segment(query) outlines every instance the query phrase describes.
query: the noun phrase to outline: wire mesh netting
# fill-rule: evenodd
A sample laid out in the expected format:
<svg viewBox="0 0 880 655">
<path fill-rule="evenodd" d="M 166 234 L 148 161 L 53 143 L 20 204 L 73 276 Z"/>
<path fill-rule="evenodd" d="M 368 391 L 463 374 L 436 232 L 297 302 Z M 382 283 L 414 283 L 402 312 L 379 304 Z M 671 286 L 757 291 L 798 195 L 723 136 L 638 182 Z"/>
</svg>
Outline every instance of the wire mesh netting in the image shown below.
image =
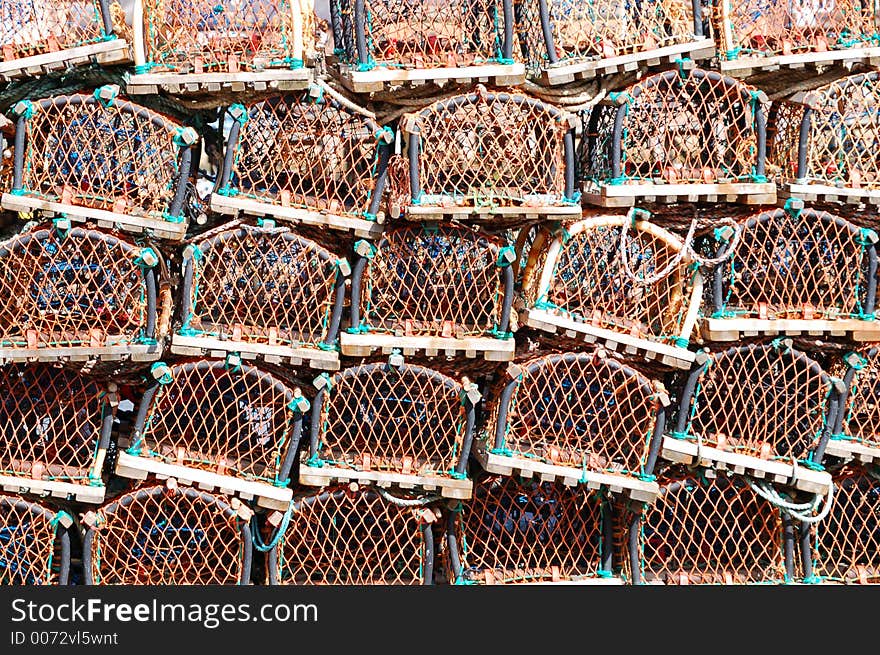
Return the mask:
<svg viewBox="0 0 880 655">
<path fill-rule="evenodd" d="M 519 93 L 489 92 L 479 86 L 475 92 L 438 101 L 418 113 L 405 116 L 402 126 L 408 136 L 410 165 L 413 172 L 410 180 L 412 203 L 421 206 L 510 207 L 535 208 L 573 204 L 577 201 L 574 189 L 574 116 L 541 101 Z"/>
<path fill-rule="evenodd" d="M 140 488 L 122 495 L 84 519 L 88 528 L 84 541 L 83 565 L 87 584 L 100 585 L 188 585 L 237 584 L 246 582 L 250 576 L 251 542 L 247 524 L 223 497 L 190 488 L 169 488 L 157 486 Z"/>
<path fill-rule="evenodd" d="M 778 508 L 755 493 L 750 487 L 747 478 L 722 476 L 708 478 L 698 472 L 673 475 L 661 481 L 661 491 L 655 505 L 646 509 L 642 519 L 639 543 L 643 583 L 660 582 L 668 584 L 735 584 L 782 583 L 787 581 L 782 517 Z"/>
<path fill-rule="evenodd" d="M 540 357 L 523 362 L 516 367 L 517 378 L 507 383 L 488 412 L 487 437 L 493 438 L 491 451 L 589 471 L 601 471 L 634 477 L 650 474 L 654 464 L 648 462 L 650 445 L 661 437 L 655 430 L 661 405 L 653 383 L 641 374 L 611 358 L 594 353 L 567 353 Z"/>
<path fill-rule="evenodd" d="M 766 96 L 754 88 L 713 71 L 693 70 L 670 70 L 653 75 L 631 86 L 624 92 L 612 94 L 584 115 L 584 139 L 580 155 L 582 180 L 599 183 L 621 184 L 645 181 L 657 184 L 765 182 L 765 112 Z"/>
<path fill-rule="evenodd" d="M 664 343 L 688 343 L 690 328 L 685 330 L 686 319 L 694 303 L 699 304 L 701 299 L 694 296 L 694 283 L 698 274 L 677 236 L 644 220 L 631 225 L 631 218 L 623 216 L 604 216 L 586 219 L 566 226 L 561 230 L 545 228 L 532 245 L 523 279 L 523 294 L 527 307 L 565 313 L 575 319 L 591 325 Z"/>
<path fill-rule="evenodd" d="M 183 321 L 179 333 L 187 336 L 210 335 L 259 344 L 332 348 L 341 318 L 333 311 L 344 277 L 340 273 L 337 257 L 315 242 L 293 233 L 289 229 L 264 226 L 258 227 L 238 223 L 228 225 L 187 247 L 184 252 Z"/>
<path fill-rule="evenodd" d="M 462 503 L 450 516 L 448 531 L 455 547 L 445 554 L 455 582 L 459 584 L 507 584 L 585 580 L 609 576 L 611 572 L 613 532 L 611 513 L 598 496 L 555 483 L 488 475 L 475 484 L 473 499 Z"/>
<path fill-rule="evenodd" d="M 814 526 L 812 537 L 812 552 L 805 555 L 813 558 L 813 573 L 821 578 L 836 582 L 880 584 L 880 507 L 880 475 L 875 468 L 848 467 L 835 474 L 835 499 L 829 515 Z"/>
<path fill-rule="evenodd" d="M 381 471 L 410 475 L 430 475 L 440 477 L 464 477 L 464 464 L 469 453 L 473 421 L 472 409 L 461 384 L 437 371 L 410 364 L 370 363 L 348 368 L 335 375 L 316 396 L 311 423 L 312 432 L 309 466 L 318 466 L 327 463 L 351 469 Z"/>
<path fill-rule="evenodd" d="M 0 474 L 12 477 L 102 485 L 101 472 L 102 458 L 98 452 L 106 448 L 110 433 L 111 410 L 106 384 L 70 371 L 42 364 L 5 366 L 0 372 Z"/>
<path fill-rule="evenodd" d="M 880 169 L 877 162 L 877 153 L 880 142 L 880 86 L 877 82 L 877 72 L 871 72 L 842 78 L 806 94 L 800 102 L 781 101 L 774 111 L 773 121 L 768 129 L 772 136 L 771 151 L 783 181 L 857 189 L 874 190 L 880 187 Z"/>
<path fill-rule="evenodd" d="M 876 3 L 860 0 L 835 0 L 831 2 L 792 2 L 788 0 L 716 0 L 712 3 L 719 53 L 722 59 L 731 60 L 754 57 L 766 57 L 876 46 L 878 34 Z"/>
<path fill-rule="evenodd" d="M 74 227 L 68 231 L 49 227 L 37 227 L 33 231 L 19 234 L 0 244 L 0 293 L 11 301 L 0 304 L 0 346 L 5 349 L 59 349 L 86 346 L 98 349 L 105 346 L 153 344 L 164 336 L 159 316 L 170 313 L 171 293 L 158 291 L 154 266 L 158 265 L 158 255 L 151 248 L 140 248 L 108 233 Z"/>
<path fill-rule="evenodd" d="M 100 0 L 4 0 L 0 6 L 0 61 L 7 62 L 26 57 L 50 53 L 101 42 L 114 38 L 111 15 L 105 16 Z"/>
<path fill-rule="evenodd" d="M 246 364 L 233 365 L 229 362 L 201 360 L 153 370 L 162 377 L 145 392 L 128 452 L 133 455 L 249 480 L 253 480 L 286 486 L 286 471 L 291 467 L 293 454 L 288 454 L 294 435 L 295 409 L 295 392 L 273 376 Z"/>
<path fill-rule="evenodd" d="M 366 265 L 356 265 L 355 274 L 358 278 L 360 293 L 357 316 L 359 323 L 353 322 L 352 330 L 442 337 L 505 336 L 512 298 L 506 297 L 513 289 L 506 290 L 504 268 L 509 263 L 501 258 L 502 241 L 495 237 L 461 226 L 446 224 L 438 226 L 401 227 L 386 231 L 374 249 L 369 250 Z"/>
<path fill-rule="evenodd" d="M 183 203 L 196 134 L 193 129 L 180 127 L 155 112 L 115 97 L 116 88 L 102 87 L 92 95 L 81 94 L 55 97 L 34 102 L 24 101 L 14 107 L 19 118 L 17 130 L 24 130 L 25 138 L 21 172 L 17 171 L 13 194 L 38 198 L 139 217 L 147 217 L 178 223 L 183 221 Z"/>
<path fill-rule="evenodd" d="M 865 349 L 860 353 L 851 353 L 846 357 L 848 370 L 839 369 L 841 376 L 848 385 L 846 400 L 841 409 L 835 439 L 846 439 L 876 449 L 880 449 L 880 347 L 874 346 Z"/>
<path fill-rule="evenodd" d="M 693 391 L 683 393 L 675 437 L 695 441 L 703 445 L 765 459 L 798 460 L 805 464 L 811 450 L 828 438 L 835 411 L 829 408 L 833 390 L 832 381 L 812 359 L 781 342 L 765 345 L 751 344 L 713 353 L 707 363 L 694 367 L 689 385 Z"/>
<path fill-rule="evenodd" d="M 385 171 L 390 153 L 389 141 L 394 138 L 390 130 L 381 128 L 372 120 L 355 114 L 328 97 L 311 95 L 311 90 L 300 94 L 270 98 L 247 107 L 232 105 L 228 115 L 234 120 L 227 146 L 227 162 L 224 166 L 223 183 L 218 194 L 241 196 L 266 204 L 375 219 L 382 199 Z"/>
<path fill-rule="evenodd" d="M 715 269 L 716 283 L 714 318 L 743 317 L 767 319 L 812 318 L 834 319 L 857 318 L 866 319 L 873 316 L 877 279 L 869 275 L 871 261 L 876 261 L 876 247 L 867 231 L 838 216 L 819 210 L 805 209 L 799 212 L 776 209 L 758 214 L 740 223 L 740 237 L 733 247 L 730 259 Z M 721 243 L 718 255 L 731 253 L 731 244 Z"/>
<path fill-rule="evenodd" d="M 323 584 L 328 585 L 414 585 L 431 583 L 429 570 L 426 581 L 426 565 L 433 561 L 433 535 L 424 515 L 433 520 L 433 510 L 399 505 L 385 491 L 365 488 L 353 492 L 347 485 L 333 487 L 295 501 L 292 517 L 284 538 L 270 558 L 272 582 L 295 585 Z"/>
<path fill-rule="evenodd" d="M 336 55 L 340 61 L 361 70 L 370 70 L 376 67 L 426 69 L 512 62 L 512 42 L 505 39 L 505 20 L 510 14 L 510 0 L 424 0 L 416 3 L 411 0 L 365 0 L 362 4 L 355 0 L 329 0 Z"/>
<path fill-rule="evenodd" d="M 69 566 L 69 539 L 62 522 L 71 520 L 63 513 L 54 511 L 16 496 L 0 495 L 0 585 L 67 585 Z"/>
<path fill-rule="evenodd" d="M 695 32 L 694 3 L 689 0 L 667 0 L 629 3 L 618 0 L 600 0 L 586 3 L 575 0 L 514 0 L 513 5 L 516 24 L 516 33 L 531 71 L 537 73 L 549 67 L 651 51 L 664 47 L 687 44 L 696 40 Z M 548 32 L 543 31 L 546 23 L 550 28 Z"/>
<path fill-rule="evenodd" d="M 300 68 L 314 55 L 315 35 L 314 3 L 307 0 L 240 0 L 220 3 L 215 0 L 143 0 L 145 64 L 142 71 L 193 73 L 228 73 L 260 71 L 272 68 Z"/>
</svg>

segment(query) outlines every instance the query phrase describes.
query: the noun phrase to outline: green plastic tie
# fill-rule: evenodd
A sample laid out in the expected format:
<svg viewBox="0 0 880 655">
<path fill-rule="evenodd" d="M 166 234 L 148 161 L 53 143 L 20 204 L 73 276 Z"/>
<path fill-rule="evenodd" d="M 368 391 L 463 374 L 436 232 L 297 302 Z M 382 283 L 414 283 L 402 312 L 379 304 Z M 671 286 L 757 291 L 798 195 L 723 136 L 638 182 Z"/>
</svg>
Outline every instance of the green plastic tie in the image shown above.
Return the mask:
<svg viewBox="0 0 880 655">
<path fill-rule="evenodd" d="M 369 259 L 373 259 L 377 251 L 376 246 L 370 242 L 362 239 L 357 241 L 354 245 L 355 252 L 362 257 Z"/>
<path fill-rule="evenodd" d="M 494 448 L 490 450 L 490 454 L 508 457 L 513 457 L 514 453 L 511 449 L 504 447 L 499 448 Z"/>
<path fill-rule="evenodd" d="M 73 520 L 70 514 L 62 510 L 56 513 L 49 522 L 54 529 L 60 523 L 66 520 L 72 522 Z"/>
<path fill-rule="evenodd" d="M 139 267 L 144 269 L 156 267 L 160 261 L 157 253 L 151 247 L 143 247 L 141 250 L 139 255 L 134 259 L 134 263 Z"/>
<path fill-rule="evenodd" d="M 788 213 L 795 218 L 799 217 L 802 211 L 802 206 L 797 206 L 796 200 L 793 198 L 788 198 L 785 202 L 784 206 L 784 210 Z"/>
<path fill-rule="evenodd" d="M 511 265 L 516 259 L 516 249 L 512 246 L 504 246 L 499 249 L 496 261 L 496 266 L 500 268 L 505 268 Z"/>
<path fill-rule="evenodd" d="M 323 468 L 325 462 L 317 455 L 309 457 L 306 463 L 308 467 L 317 468 Z"/>
<path fill-rule="evenodd" d="M 679 348 L 688 348 L 689 344 L 689 339 L 682 337 L 676 337 L 674 340 L 674 345 Z"/>
<path fill-rule="evenodd" d="M 862 246 L 870 246 L 876 244 L 878 241 L 878 234 L 873 229 L 863 227 L 859 229 L 859 233 L 856 242 Z"/>
<path fill-rule="evenodd" d="M 670 436 L 676 439 L 681 440 L 687 440 L 691 437 L 687 432 L 671 431 Z"/>
<path fill-rule="evenodd" d="M 243 127 L 249 121 L 249 114 L 247 109 L 242 103 L 236 103 L 231 105 L 227 111 L 231 117 Z"/>
<path fill-rule="evenodd" d="M 150 372 L 159 384 L 165 385 L 173 383 L 173 378 L 170 367 L 166 363 L 159 361 L 161 362 L 155 362 L 151 367 Z M 161 373 L 157 378 L 156 374 L 157 372 Z"/>
<path fill-rule="evenodd" d="M 165 221 L 176 224 L 182 224 L 185 220 L 185 216 L 182 214 L 178 216 L 175 216 L 167 212 L 163 212 L 162 217 Z"/>
<path fill-rule="evenodd" d="M 29 100 L 23 100 L 16 104 L 13 110 L 14 114 L 27 120 L 31 119 L 35 113 L 35 105 Z"/>
<path fill-rule="evenodd" d="M 605 579 L 609 579 L 615 577 L 612 571 L 610 571 L 602 569 L 598 569 L 597 572 L 597 577 Z"/>
<path fill-rule="evenodd" d="M 52 221 L 54 228 L 62 240 L 68 236 L 72 228 L 70 219 L 64 214 L 62 214 Z"/>
<path fill-rule="evenodd" d="M 453 470 L 449 472 L 450 477 L 457 480 L 462 480 L 467 478 L 466 473 L 460 473 Z"/>
<path fill-rule="evenodd" d="M 114 89 L 113 85 L 106 85 L 96 89 L 93 93 L 94 98 L 102 107 L 108 108 L 112 106 L 118 96 L 118 87 Z M 108 98 L 101 97 L 104 90 L 109 91 Z"/>
<path fill-rule="evenodd" d="M 860 371 L 864 369 L 868 364 L 868 360 L 860 354 L 852 351 L 846 354 L 843 358 L 849 365 L 853 369 L 856 371 Z M 851 359 L 855 359 L 855 363 L 852 363 Z"/>
<path fill-rule="evenodd" d="M 318 349 L 322 351 L 329 352 L 334 352 L 338 351 L 338 347 L 336 343 L 328 343 L 321 341 L 316 344 Z"/>
<path fill-rule="evenodd" d="M 629 92 L 625 91 L 619 92 L 612 92 L 608 93 L 608 97 L 611 102 L 619 104 L 623 104 L 624 103 L 629 104 L 633 101 L 633 97 Z"/>
</svg>

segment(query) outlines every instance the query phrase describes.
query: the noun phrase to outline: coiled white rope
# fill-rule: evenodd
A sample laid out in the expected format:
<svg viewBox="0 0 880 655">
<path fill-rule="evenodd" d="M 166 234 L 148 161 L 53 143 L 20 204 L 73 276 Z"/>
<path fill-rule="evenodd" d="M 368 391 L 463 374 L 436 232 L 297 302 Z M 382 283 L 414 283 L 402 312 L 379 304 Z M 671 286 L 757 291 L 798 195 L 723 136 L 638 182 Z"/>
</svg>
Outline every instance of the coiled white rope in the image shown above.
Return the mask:
<svg viewBox="0 0 880 655">
<path fill-rule="evenodd" d="M 793 503 L 785 499 L 773 488 L 765 483 L 750 482 L 751 488 L 760 496 L 796 519 L 808 524 L 818 523 L 828 515 L 833 504 L 834 492 L 834 484 L 829 485 L 828 491 L 825 497 L 825 505 L 819 513 L 815 514 L 822 500 L 822 496 L 815 494 L 812 501 L 805 503 Z"/>
</svg>

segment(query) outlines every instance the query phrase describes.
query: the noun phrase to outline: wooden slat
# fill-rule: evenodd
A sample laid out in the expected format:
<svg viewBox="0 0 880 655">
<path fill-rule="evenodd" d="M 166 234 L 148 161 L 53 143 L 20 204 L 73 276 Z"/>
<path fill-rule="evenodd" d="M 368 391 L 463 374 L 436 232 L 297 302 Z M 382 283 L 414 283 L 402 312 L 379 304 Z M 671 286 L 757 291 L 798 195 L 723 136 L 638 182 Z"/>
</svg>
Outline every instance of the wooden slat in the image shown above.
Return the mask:
<svg viewBox="0 0 880 655">
<path fill-rule="evenodd" d="M 423 351 L 429 356 L 435 356 L 440 352 L 448 356 L 463 352 L 468 358 L 474 358 L 478 353 L 482 353 L 486 361 L 512 361 L 515 351 L 515 339 L 498 339 L 490 337 L 477 337 L 447 338 L 428 336 L 397 336 L 390 334 L 373 333 L 355 334 L 344 332 L 339 335 L 342 355 L 363 357 L 371 355 L 375 350 L 380 350 L 385 354 L 390 354 L 395 349 L 401 349 L 405 355 Z"/>
<path fill-rule="evenodd" d="M 857 189 L 818 184 L 806 184 L 786 183 L 779 186 L 777 202 L 782 205 L 789 198 L 793 198 L 811 202 L 823 201 L 828 202 L 864 203 L 871 205 L 880 205 L 880 189 Z"/>
<path fill-rule="evenodd" d="M 848 461 L 855 460 L 867 464 L 875 463 L 880 464 L 880 446 L 872 446 L 852 440 L 844 439 L 831 439 L 827 442 L 825 453 L 827 455 L 840 458 Z"/>
<path fill-rule="evenodd" d="M 30 494 L 44 497 L 48 496 L 88 503 L 98 504 L 103 502 L 105 495 L 105 488 L 103 484 L 99 486 L 93 486 L 86 483 L 80 484 L 68 482 L 31 479 L 6 475 L 0 475 L 0 488 L 7 492 L 18 494 Z"/>
<path fill-rule="evenodd" d="M 719 69 L 726 75 L 739 78 L 749 77 L 757 71 L 773 71 L 782 68 L 796 69 L 808 67 L 835 65 L 851 68 L 853 64 L 862 63 L 874 68 L 880 63 L 880 48 L 876 47 L 856 48 L 763 57 L 753 56 L 743 56 L 729 61 L 719 56 Z"/>
<path fill-rule="evenodd" d="M 150 345 L 140 344 L 94 347 L 87 346 L 71 347 L 51 347 L 31 349 L 27 348 L 6 348 L 0 349 L 0 365 L 15 362 L 45 362 L 98 360 L 103 361 L 129 360 L 136 361 L 155 361 L 162 357 L 163 347 L 161 343 Z"/>
<path fill-rule="evenodd" d="M 609 208 L 634 206 L 639 201 L 664 202 L 668 203 L 705 201 L 710 202 L 736 202 L 749 205 L 764 204 L 775 204 L 777 200 L 777 192 L 775 183 L 729 183 L 707 184 L 698 183 L 676 184 L 629 183 L 621 184 L 597 184 L 589 182 L 582 186 L 582 201 L 589 204 Z"/>
<path fill-rule="evenodd" d="M 304 67 L 296 69 L 268 69 L 261 71 L 229 73 L 179 73 L 173 72 L 161 73 L 130 74 L 126 76 L 126 90 L 129 95 L 141 95 L 155 93 L 160 90 L 177 95 L 198 94 L 218 91 L 222 89 L 242 92 L 248 89 L 261 90 L 293 91 L 308 88 L 313 76 L 313 69 Z"/>
<path fill-rule="evenodd" d="M 80 64 L 92 61 L 102 64 L 121 63 L 131 61 L 128 44 L 123 38 L 86 45 L 7 61 L 0 61 L 0 80 L 6 81 L 31 74 L 42 74 Z"/>
<path fill-rule="evenodd" d="M 118 451 L 115 473 L 122 477 L 141 480 L 152 474 L 161 479 L 173 478 L 186 486 L 196 486 L 206 491 L 218 490 L 223 493 L 240 497 L 246 500 L 255 499 L 258 506 L 283 511 L 288 508 L 292 497 L 292 489 L 288 487 L 278 487 L 268 483 L 246 480 L 189 467 L 170 464 L 150 458 L 134 456 L 123 450 Z"/>
<path fill-rule="evenodd" d="M 450 218 L 454 220 L 463 220 L 474 219 L 489 220 L 497 218 L 523 218 L 531 220 L 538 220 L 544 218 L 550 218 L 563 221 L 580 219 L 583 214 L 580 206 L 572 205 L 550 206 L 479 207 L 459 206 L 409 205 L 406 209 L 406 218 L 422 221 L 439 221 Z"/>
<path fill-rule="evenodd" d="M 338 468 L 326 465 L 322 467 L 313 467 L 300 465 L 299 483 L 306 486 L 323 487 L 338 482 L 356 482 L 360 484 L 405 489 L 417 489 L 435 493 L 439 490 L 440 496 L 453 499 L 468 499 L 472 497 L 473 484 L 471 480 L 437 476 L 407 475 L 387 472 L 371 471 L 361 471 L 345 468 Z"/>
<path fill-rule="evenodd" d="M 490 64 L 470 66 L 434 68 L 393 68 L 380 66 L 368 71 L 357 71 L 345 65 L 340 65 L 340 76 L 344 86 L 357 93 L 366 93 L 383 90 L 386 86 L 409 85 L 418 85 L 430 82 L 454 81 L 459 82 L 468 82 L 472 81 L 493 84 L 497 86 L 516 86 L 525 82 L 525 65 L 521 63 L 512 64 Z"/>
<path fill-rule="evenodd" d="M 770 336 L 785 335 L 789 336 L 812 335 L 849 336 L 855 341 L 865 342 L 880 341 L 880 321 L 871 321 L 854 319 L 772 319 L 733 318 L 709 318 L 704 321 L 703 334 L 706 339 L 717 341 L 737 341 L 743 336 L 765 335 Z"/>
<path fill-rule="evenodd" d="M 259 358 L 270 363 L 287 363 L 297 366 L 305 363 L 312 368 L 321 370 L 336 371 L 340 368 L 339 353 L 312 348 L 296 348 L 288 346 L 271 346 L 266 344 L 222 339 L 206 336 L 183 336 L 175 333 L 172 337 L 170 350 L 174 354 L 186 356 L 209 356 L 223 359 L 230 353 L 239 353 L 246 359 Z"/>
</svg>

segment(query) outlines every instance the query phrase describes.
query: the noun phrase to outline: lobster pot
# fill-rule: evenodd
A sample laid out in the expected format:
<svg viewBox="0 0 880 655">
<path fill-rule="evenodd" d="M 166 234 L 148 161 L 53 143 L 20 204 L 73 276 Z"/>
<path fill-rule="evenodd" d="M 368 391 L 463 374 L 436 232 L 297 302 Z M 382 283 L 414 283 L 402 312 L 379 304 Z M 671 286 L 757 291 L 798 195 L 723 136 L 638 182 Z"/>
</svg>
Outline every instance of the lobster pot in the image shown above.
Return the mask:
<svg viewBox="0 0 880 655">
<path fill-rule="evenodd" d="M 784 0 L 715 0 L 711 2 L 720 69 L 730 75 L 747 76 L 757 69 L 774 70 L 780 68 L 801 68 L 805 65 L 848 65 L 873 62 L 880 52 L 876 46 L 878 33 L 876 4 L 862 0 L 836 0 L 832 2 L 791 2 Z"/>
<path fill-rule="evenodd" d="M 809 581 L 821 581 L 852 584 L 880 584 L 880 502 L 880 477 L 875 467 L 847 466 L 835 474 L 835 488 L 834 499 L 829 515 L 811 526 L 802 526 L 807 548 L 802 545 L 801 553 L 804 569 Z"/>
<path fill-rule="evenodd" d="M 475 486 L 473 500 L 464 502 L 448 518 L 445 556 L 450 581 L 459 584 L 511 584 L 536 583 L 621 584 L 613 546 L 616 540 L 615 507 L 594 493 L 585 493 L 558 483 L 499 476 L 484 476 Z"/>
<path fill-rule="evenodd" d="M 433 584 L 434 541 L 430 522 L 436 518 L 433 510 L 404 505 L 412 499 L 398 500 L 381 490 L 362 487 L 353 492 L 349 485 L 331 487 L 315 494 L 296 499 L 293 505 L 291 520 L 281 541 L 269 554 L 269 584 L 302 585 L 410 585 Z"/>
<path fill-rule="evenodd" d="M 652 475 L 665 424 L 665 406 L 670 402 L 662 387 L 617 360 L 595 351 L 591 353 L 568 353 L 543 356 L 509 367 L 509 381 L 494 395 L 496 399 L 488 410 L 489 419 L 484 439 L 478 441 L 474 452 L 485 470 L 501 474 L 517 472 L 526 477 L 539 476 L 543 481 L 557 479 L 569 487 L 581 483 L 592 489 L 604 487 L 643 502 L 653 502 L 658 490 Z"/>
<path fill-rule="evenodd" d="M 522 284 L 523 302 L 520 311 L 520 323 L 550 333 L 563 332 L 582 341 L 602 343 L 659 364 L 686 369 L 692 365 L 694 354 L 687 348 L 700 309 L 703 279 L 682 241 L 674 234 L 648 221 L 621 215 L 602 215 L 589 217 L 564 227 L 545 227 L 536 233 L 530 245 Z"/>
<path fill-rule="evenodd" d="M 695 68 L 691 70 L 668 70 L 648 77 L 619 93 L 613 93 L 583 115 L 585 138 L 579 153 L 582 189 L 586 203 L 609 207 L 630 206 L 639 202 L 689 200 L 741 202 L 747 204 L 775 204 L 777 188 L 765 178 L 766 133 L 765 106 L 770 102 L 763 92 L 715 72 Z"/>
<path fill-rule="evenodd" d="M 877 157 L 880 128 L 880 90 L 877 73 L 872 71 L 839 79 L 805 94 L 796 96 L 797 100 L 779 101 L 774 103 L 768 126 L 771 161 L 778 170 L 781 196 L 805 200 L 859 202 L 875 205 L 880 204 L 880 168 Z"/>
<path fill-rule="evenodd" d="M 199 158 L 193 152 L 199 137 L 193 128 L 183 128 L 149 110 L 117 97 L 118 87 L 105 85 L 92 94 L 64 95 L 32 102 L 26 100 L 14 105 L 13 112 L 17 119 L 13 184 L 11 192 L 3 194 L 2 204 L 5 209 L 28 215 L 35 212 L 50 215 L 63 215 L 62 221 L 92 221 L 100 227 L 114 228 L 172 240 L 183 239 L 188 221 L 184 207 L 188 181 Z"/>
<path fill-rule="evenodd" d="M 876 301 L 877 275 L 877 234 L 824 211 L 775 209 L 761 213 L 740 222 L 738 240 L 721 238 L 718 243 L 717 257 L 728 259 L 714 269 L 713 311 L 704 325 L 704 334 L 708 339 L 720 341 L 737 341 L 742 334 L 846 334 L 857 340 L 880 340 L 880 326 L 873 320 Z"/>
<path fill-rule="evenodd" d="M 255 226 L 235 222 L 185 247 L 183 260 L 182 323 L 173 336 L 171 350 L 175 354 L 192 355 L 240 353 L 275 363 L 307 364 L 315 368 L 335 370 L 339 368 L 337 344 L 348 264 L 318 244 L 283 227 Z"/>
<path fill-rule="evenodd" d="M 684 58 L 695 60 L 711 57 L 715 52 L 711 38 L 704 37 L 701 4 L 686 0 L 669 0 L 658 3 L 630 3 L 619 0 L 600 0 L 584 4 L 575 0 L 513 0 L 516 33 L 527 56 L 528 73 L 546 84 L 559 84 L 627 70 L 634 64 L 643 67 Z"/>
<path fill-rule="evenodd" d="M 150 247 L 139 247 L 111 233 L 78 227 L 66 228 L 56 222 L 55 226 L 45 225 L 17 235 L 0 244 L 0 287 L 3 297 L 13 300 L 0 306 L 0 359 L 4 363 L 16 361 L 70 361 L 84 368 L 93 365 L 95 360 L 118 361 L 122 365 L 158 359 L 169 327 L 171 308 L 170 289 L 157 278 L 161 255 Z"/>
<path fill-rule="evenodd" d="M 407 355 L 423 350 L 427 355 L 464 353 L 471 358 L 480 352 L 486 360 L 504 361 L 513 358 L 515 344 L 509 326 L 513 294 L 514 275 L 510 265 L 515 253 L 499 239 L 463 226 L 444 225 L 399 227 L 386 232 L 375 247 L 363 240 L 357 244 L 352 286 L 351 328 L 339 337 L 344 355 L 368 355 L 378 349 L 390 353 L 395 346 Z"/>
<path fill-rule="evenodd" d="M 848 353 L 839 366 L 837 371 L 843 379 L 845 389 L 841 402 L 841 407 L 831 439 L 827 442 L 825 454 L 844 462 L 854 460 L 865 465 L 880 465 L 880 348 L 875 345 L 863 349 L 859 352 Z"/>
<path fill-rule="evenodd" d="M 222 3 L 212 0 L 134 0 L 134 40 L 135 72 L 127 78 L 128 94 L 149 94 L 161 90 L 176 94 L 263 91 L 270 85 L 275 90 L 294 90 L 306 87 L 311 77 L 310 65 L 315 56 L 316 35 L 314 0 L 244 0 Z"/>
<path fill-rule="evenodd" d="M 8 491 L 75 499 L 84 502 L 102 502 L 105 491 L 101 473 L 113 423 L 114 386 L 66 370 L 43 364 L 27 365 L 10 365 L 0 368 L 0 486 Z"/>
<path fill-rule="evenodd" d="M 0 78 L 4 81 L 22 77 L 40 75 L 94 62 L 100 64 L 115 64 L 130 60 L 127 42 L 116 33 L 126 31 L 123 11 L 117 0 L 5 0 L 0 7 Z"/>
<path fill-rule="evenodd" d="M 373 237 L 379 234 L 384 217 L 382 203 L 393 132 L 381 127 L 372 120 L 353 113 L 315 87 L 316 95 L 308 92 L 280 97 L 274 96 L 248 106 L 232 105 L 226 114 L 231 123 L 218 190 L 211 196 L 211 207 L 216 212 L 235 215 L 242 213 L 269 215 L 284 221 L 354 232 L 360 236 Z"/>
<path fill-rule="evenodd" d="M 711 477 L 698 473 L 675 473 L 661 480 L 660 494 L 654 506 L 646 509 L 641 519 L 637 540 L 631 540 L 632 558 L 640 563 L 640 582 L 644 584 L 736 584 L 785 583 L 791 579 L 793 572 L 794 533 L 791 521 L 783 518 L 780 510 L 753 490 L 748 478 L 721 474 Z"/>
<path fill-rule="evenodd" d="M 250 510 L 239 502 L 192 488 L 171 486 L 144 486 L 118 497 L 112 502 L 84 516 L 86 530 L 83 545 L 83 566 L 86 585 L 232 585 L 249 583 L 252 557 L 252 546 L 249 522 L 252 515 Z"/>
<path fill-rule="evenodd" d="M 0 495 L 0 574 L 0 586 L 23 585 L 68 585 L 70 558 L 70 540 L 68 529 L 72 524 L 72 518 L 63 511 L 58 512 L 16 496 Z"/>
<path fill-rule="evenodd" d="M 789 340 L 778 340 L 766 345 L 750 344 L 700 356 L 683 387 L 676 425 L 664 441 L 662 456 L 670 461 L 688 464 L 708 464 L 718 468 L 726 468 L 813 493 L 825 494 L 831 483 L 830 475 L 821 470 L 822 456 L 838 411 L 842 383 L 839 379 L 831 378 L 808 356 L 792 348 Z"/>
<path fill-rule="evenodd" d="M 296 445 L 300 437 L 302 413 L 309 405 L 297 389 L 291 389 L 278 379 L 230 356 L 226 361 L 203 360 L 172 365 L 153 365 L 156 382 L 145 393 L 138 412 L 130 444 L 118 454 L 116 473 L 125 477 L 145 479 L 149 473 L 194 482 L 201 488 L 216 488 L 249 500 L 255 497 L 262 506 L 286 508 L 292 495 L 286 484 Z"/>
<path fill-rule="evenodd" d="M 579 195 L 575 193 L 574 115 L 534 98 L 514 92 L 489 92 L 479 85 L 474 92 L 437 101 L 419 112 L 404 116 L 400 125 L 407 138 L 409 165 L 409 197 L 408 218 L 416 220 L 435 219 L 445 215 L 457 218 L 512 219 L 571 219 L 580 217 Z M 403 184 L 403 176 L 395 176 L 395 184 Z"/>
<path fill-rule="evenodd" d="M 466 478 L 466 466 L 471 447 L 475 414 L 474 405 L 481 399 L 475 385 L 466 379 L 460 383 L 434 370 L 402 362 L 401 355 L 393 354 L 387 363 L 369 363 L 345 369 L 331 378 L 325 375 L 314 380 L 317 390 L 310 419 L 310 446 L 300 466 L 299 483 L 310 486 L 325 486 L 332 483 L 354 480 L 362 483 L 437 491 L 446 498 L 469 498 L 473 483 Z"/>
<path fill-rule="evenodd" d="M 345 86 L 357 93 L 379 91 L 386 87 L 439 80 L 466 81 L 476 79 L 489 80 L 498 85 L 514 85 L 525 81 L 524 64 L 514 61 L 513 0 L 488 0 L 475 4 L 467 0 L 424 0 L 420 2 L 405 0 L 329 0 L 335 54 Z"/>
</svg>

